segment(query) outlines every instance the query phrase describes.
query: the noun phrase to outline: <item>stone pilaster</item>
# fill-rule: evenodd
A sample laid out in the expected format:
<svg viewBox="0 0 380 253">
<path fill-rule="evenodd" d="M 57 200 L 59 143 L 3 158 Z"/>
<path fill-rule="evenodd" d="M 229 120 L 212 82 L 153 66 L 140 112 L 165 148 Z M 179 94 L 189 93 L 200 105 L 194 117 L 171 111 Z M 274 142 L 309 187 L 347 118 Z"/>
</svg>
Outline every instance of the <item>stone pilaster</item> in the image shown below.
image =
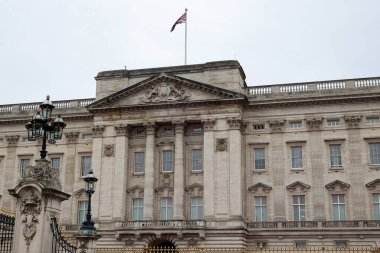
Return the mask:
<svg viewBox="0 0 380 253">
<path fill-rule="evenodd" d="M 115 154 L 115 160 L 114 183 L 114 188 L 113 199 L 115 200 L 113 203 L 113 221 L 120 221 L 125 220 L 126 207 L 127 205 L 125 195 L 127 187 L 127 176 L 128 154 L 129 132 L 129 127 L 126 125 L 117 125 L 119 126 L 114 126 L 116 135 Z"/>
<path fill-rule="evenodd" d="M 230 192 L 229 190 L 230 199 L 229 207 L 230 219 L 242 219 L 243 213 L 243 196 L 242 180 L 243 176 L 242 159 L 242 137 L 240 129 L 241 129 L 241 118 L 228 118 L 227 121 L 229 128 L 229 138 L 230 142 L 229 149 L 229 153 L 230 157 L 229 162 L 229 180 L 230 178 L 229 184 Z"/>
<path fill-rule="evenodd" d="M 92 216 L 93 216 L 92 220 L 96 222 L 99 221 L 100 205 L 100 200 L 101 184 L 102 180 L 103 180 L 101 171 L 102 165 L 102 159 L 103 155 L 102 154 L 103 140 L 102 135 L 103 137 L 104 126 L 97 126 L 93 128 L 93 143 L 92 162 L 91 166 L 93 170 L 95 176 L 98 178 L 99 182 L 98 186 L 92 198 Z"/>
<path fill-rule="evenodd" d="M 173 123 L 175 126 L 175 155 L 174 178 L 174 219 L 178 219 L 180 220 L 184 218 L 183 205 L 184 207 L 184 149 L 183 145 L 184 131 L 184 121 L 174 121 Z"/>
<path fill-rule="evenodd" d="M 204 148 L 204 191 L 204 219 L 214 219 L 215 215 L 214 187 L 215 171 L 214 172 L 215 162 L 214 131 L 213 131 L 215 123 L 215 119 L 206 119 L 202 120 L 204 132 L 204 138 L 203 142 Z"/>
<path fill-rule="evenodd" d="M 144 125 L 146 129 L 146 141 L 145 156 L 146 160 L 145 165 L 144 190 L 144 210 L 143 219 L 148 220 L 152 220 L 154 217 L 154 178 L 154 158 L 155 136 L 155 130 L 156 126 L 155 123 L 146 123 Z"/>
</svg>

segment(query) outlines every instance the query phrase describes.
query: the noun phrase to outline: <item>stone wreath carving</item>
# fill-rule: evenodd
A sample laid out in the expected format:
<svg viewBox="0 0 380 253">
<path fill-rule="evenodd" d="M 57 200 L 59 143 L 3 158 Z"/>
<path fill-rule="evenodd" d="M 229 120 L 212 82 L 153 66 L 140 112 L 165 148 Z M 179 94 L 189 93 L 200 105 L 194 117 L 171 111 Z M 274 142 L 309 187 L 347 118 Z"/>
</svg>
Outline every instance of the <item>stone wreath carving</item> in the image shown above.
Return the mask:
<svg viewBox="0 0 380 253">
<path fill-rule="evenodd" d="M 175 101 L 186 100 L 191 95 L 186 95 L 184 89 L 178 85 L 165 83 L 166 82 L 162 82 L 162 83 L 154 85 L 151 85 L 150 89 L 146 91 L 143 97 L 140 97 L 140 100 L 145 103 L 166 102 Z"/>
<path fill-rule="evenodd" d="M 227 151 L 228 149 L 228 140 L 225 138 L 221 138 L 223 139 L 217 139 L 216 148 L 217 151 Z"/>
<path fill-rule="evenodd" d="M 59 185 L 59 170 L 53 169 L 50 166 L 50 162 L 45 159 L 41 159 L 36 161 L 36 165 L 34 166 L 28 166 L 25 170 L 22 177 L 25 178 L 39 178 L 43 177 L 48 179 L 53 183 Z"/>
<path fill-rule="evenodd" d="M 36 233 L 37 229 L 37 225 L 39 222 L 38 216 L 40 213 L 42 208 L 41 203 L 41 199 L 36 196 L 33 190 L 30 190 L 22 201 L 21 205 L 22 225 L 23 226 L 22 231 L 24 237 L 26 242 L 27 247 L 29 248 L 31 242 Z"/>
<path fill-rule="evenodd" d="M 114 151 L 115 149 L 114 144 L 106 144 L 104 147 L 104 155 L 108 157 L 110 157 L 114 155 Z"/>
</svg>

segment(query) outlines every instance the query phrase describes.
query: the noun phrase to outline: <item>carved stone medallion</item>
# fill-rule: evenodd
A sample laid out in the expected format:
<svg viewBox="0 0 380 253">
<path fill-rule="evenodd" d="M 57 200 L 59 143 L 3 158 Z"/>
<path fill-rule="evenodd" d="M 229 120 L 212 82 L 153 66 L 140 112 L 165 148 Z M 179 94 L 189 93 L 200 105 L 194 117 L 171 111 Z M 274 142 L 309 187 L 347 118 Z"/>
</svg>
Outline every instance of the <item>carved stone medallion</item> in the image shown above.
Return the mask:
<svg viewBox="0 0 380 253">
<path fill-rule="evenodd" d="M 107 144 L 105 145 L 104 146 L 104 155 L 108 157 L 110 157 L 114 155 L 114 153 L 115 145 L 113 144 Z"/>
<path fill-rule="evenodd" d="M 219 151 L 227 151 L 228 149 L 228 142 L 227 138 L 220 138 L 222 139 L 217 139 L 216 146 L 216 150 Z"/>
<path fill-rule="evenodd" d="M 145 103 L 152 103 L 163 102 L 178 101 L 185 100 L 191 96 L 184 93 L 186 93 L 184 89 L 178 85 L 169 83 L 161 82 L 161 83 L 153 85 L 146 91 L 143 97 L 140 97 L 140 100 Z"/>
<path fill-rule="evenodd" d="M 34 190 L 30 190 L 26 193 L 28 194 L 23 198 L 20 209 L 21 209 L 22 220 L 21 220 L 23 228 L 22 231 L 24 237 L 26 242 L 27 247 L 29 248 L 30 244 L 34 237 L 36 233 L 37 229 L 37 225 L 39 222 L 38 216 L 40 213 L 42 208 L 41 203 L 41 199 L 35 194 Z"/>
</svg>

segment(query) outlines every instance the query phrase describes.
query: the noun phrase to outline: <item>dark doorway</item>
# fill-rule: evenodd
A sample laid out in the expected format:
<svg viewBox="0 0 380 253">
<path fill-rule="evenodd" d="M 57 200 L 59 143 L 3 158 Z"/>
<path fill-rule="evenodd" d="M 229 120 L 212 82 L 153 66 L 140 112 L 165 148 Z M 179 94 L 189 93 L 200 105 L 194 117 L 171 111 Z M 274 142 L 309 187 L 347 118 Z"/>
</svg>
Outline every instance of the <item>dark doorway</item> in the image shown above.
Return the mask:
<svg viewBox="0 0 380 253">
<path fill-rule="evenodd" d="M 175 249 L 175 247 L 174 243 L 168 240 L 164 239 L 157 239 L 152 242 L 151 242 L 149 246 L 150 248 L 161 249 Z"/>
</svg>

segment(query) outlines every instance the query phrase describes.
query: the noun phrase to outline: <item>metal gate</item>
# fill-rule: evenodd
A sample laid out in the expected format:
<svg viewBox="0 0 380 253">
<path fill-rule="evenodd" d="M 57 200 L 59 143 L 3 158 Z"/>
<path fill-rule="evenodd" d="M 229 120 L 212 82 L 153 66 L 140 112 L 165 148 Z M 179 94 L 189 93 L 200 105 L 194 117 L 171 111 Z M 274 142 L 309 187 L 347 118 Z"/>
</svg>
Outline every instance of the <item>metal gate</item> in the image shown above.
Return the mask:
<svg viewBox="0 0 380 253">
<path fill-rule="evenodd" d="M 51 221 L 51 228 L 53 233 L 52 248 L 52 253 L 76 253 L 76 247 L 68 242 L 64 237 L 62 234 L 58 224 L 57 223 L 56 218 L 52 218 Z"/>
<path fill-rule="evenodd" d="M 0 252 L 5 253 L 11 253 L 12 249 L 13 238 L 14 232 L 15 218 L 11 211 L 8 211 L 2 208 L 0 210 Z"/>
</svg>

